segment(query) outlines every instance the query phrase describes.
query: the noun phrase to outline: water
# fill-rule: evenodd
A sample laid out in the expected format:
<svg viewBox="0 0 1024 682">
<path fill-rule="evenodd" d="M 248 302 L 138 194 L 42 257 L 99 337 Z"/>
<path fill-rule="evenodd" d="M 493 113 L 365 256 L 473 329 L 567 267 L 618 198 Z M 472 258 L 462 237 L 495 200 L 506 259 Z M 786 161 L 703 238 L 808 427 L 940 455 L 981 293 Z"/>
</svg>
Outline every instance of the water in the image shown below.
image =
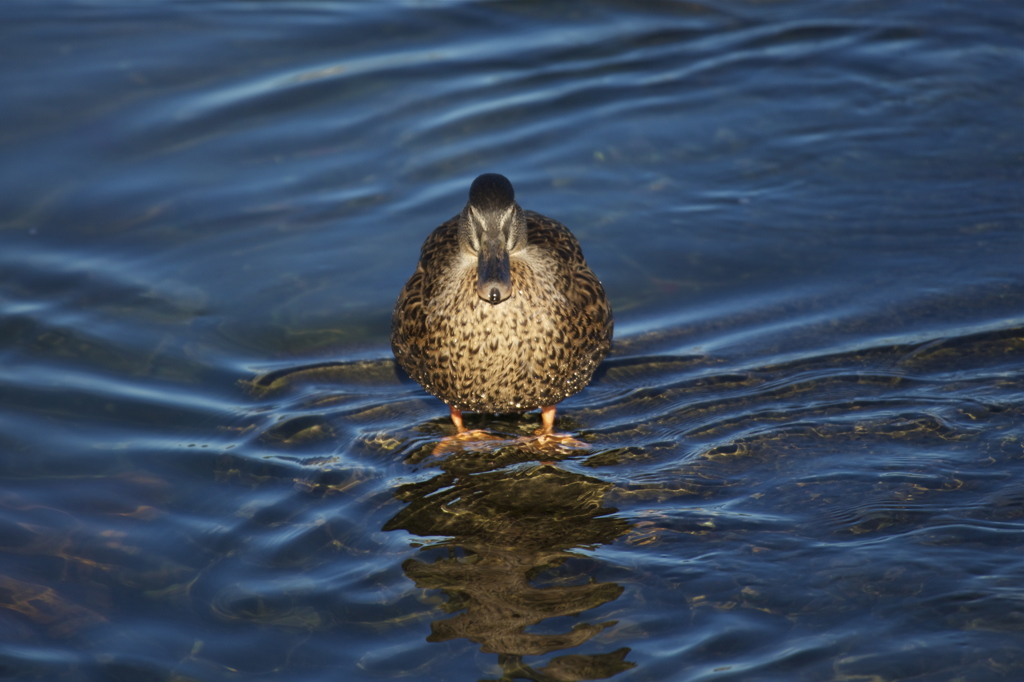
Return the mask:
<svg viewBox="0 0 1024 682">
<path fill-rule="evenodd" d="M 5 678 L 84 681 L 353 680 L 1017 680 L 1024 674 L 1024 330 L 1024 16 L 1015 2 L 396 2 L 11 2 L 0 7 L 0 273 L 0 670 Z M 536 428 L 538 417 L 471 417 L 470 424 L 507 436 L 506 444 L 433 453 L 450 428 L 444 406 L 395 372 L 388 348 L 390 308 L 429 230 L 459 210 L 473 176 L 493 170 L 511 177 L 522 204 L 573 228 L 616 307 L 617 344 L 590 388 L 560 405 L 559 428 L 590 444 L 589 450 L 551 451 L 514 441 Z"/>
</svg>

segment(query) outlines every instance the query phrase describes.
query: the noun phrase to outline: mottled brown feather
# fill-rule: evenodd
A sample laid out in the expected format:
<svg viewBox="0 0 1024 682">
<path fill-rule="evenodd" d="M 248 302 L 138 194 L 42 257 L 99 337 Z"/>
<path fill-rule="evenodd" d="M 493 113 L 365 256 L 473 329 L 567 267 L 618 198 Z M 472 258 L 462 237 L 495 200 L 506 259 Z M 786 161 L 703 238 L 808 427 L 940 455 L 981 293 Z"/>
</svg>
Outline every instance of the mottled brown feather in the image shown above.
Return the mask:
<svg viewBox="0 0 1024 682">
<path fill-rule="evenodd" d="M 577 240 L 560 222 L 526 210 L 528 248 L 510 259 L 513 296 L 495 305 L 481 299 L 475 290 L 476 268 L 461 250 L 457 235 L 458 215 L 435 229 L 424 242 L 418 266 L 397 300 L 392 319 L 392 349 L 401 367 L 429 392 L 460 411 L 505 413 L 525 411 L 555 404 L 583 389 L 609 350 L 613 332 L 612 312 L 601 283 L 587 265 Z"/>
</svg>

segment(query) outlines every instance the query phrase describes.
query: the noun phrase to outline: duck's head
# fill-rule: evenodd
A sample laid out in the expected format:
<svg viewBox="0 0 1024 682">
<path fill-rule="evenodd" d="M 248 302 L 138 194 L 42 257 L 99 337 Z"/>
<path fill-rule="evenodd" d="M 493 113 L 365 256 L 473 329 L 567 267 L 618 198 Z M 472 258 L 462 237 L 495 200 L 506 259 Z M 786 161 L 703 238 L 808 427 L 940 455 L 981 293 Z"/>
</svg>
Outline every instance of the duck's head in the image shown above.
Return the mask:
<svg viewBox="0 0 1024 682">
<path fill-rule="evenodd" d="M 459 224 L 459 240 L 463 250 L 477 256 L 477 272 L 476 293 L 482 299 L 492 304 L 498 304 L 512 296 L 510 254 L 526 246 L 526 221 L 522 210 L 515 201 L 514 190 L 508 179 L 499 174 L 490 173 L 478 176 L 471 185 L 468 202 L 460 215 Z"/>
</svg>

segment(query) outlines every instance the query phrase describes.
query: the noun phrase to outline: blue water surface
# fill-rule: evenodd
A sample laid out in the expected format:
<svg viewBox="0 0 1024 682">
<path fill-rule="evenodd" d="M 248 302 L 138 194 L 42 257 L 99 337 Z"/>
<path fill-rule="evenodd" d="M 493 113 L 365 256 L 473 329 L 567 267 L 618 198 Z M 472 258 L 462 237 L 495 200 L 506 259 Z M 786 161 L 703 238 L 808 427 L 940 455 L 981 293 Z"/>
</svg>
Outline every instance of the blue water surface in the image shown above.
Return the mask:
<svg viewBox="0 0 1024 682">
<path fill-rule="evenodd" d="M 256 2 L 8 0 L 0 6 L 0 678 L 89 681 L 366 680 L 1015 680 L 1024 678 L 1024 11 L 1012 1 L 920 3 L 822 0 L 659 2 Z M 461 210 L 472 178 L 486 171 L 509 176 L 522 206 L 565 222 L 576 235 L 616 309 L 616 345 L 589 388 L 559 405 L 559 428 L 589 446 L 551 451 L 527 445 L 538 416 L 471 417 L 472 424 L 506 439 L 488 447 L 447 448 L 447 408 L 395 370 L 388 343 L 391 309 L 429 231 Z"/>
</svg>

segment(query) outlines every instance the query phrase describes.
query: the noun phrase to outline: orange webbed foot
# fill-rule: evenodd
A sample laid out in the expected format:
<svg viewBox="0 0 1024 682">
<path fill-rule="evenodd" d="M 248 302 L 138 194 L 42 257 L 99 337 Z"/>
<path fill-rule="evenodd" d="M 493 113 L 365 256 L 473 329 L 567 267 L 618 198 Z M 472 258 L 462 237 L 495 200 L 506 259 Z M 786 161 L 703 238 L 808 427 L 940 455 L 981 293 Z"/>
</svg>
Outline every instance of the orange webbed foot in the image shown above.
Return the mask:
<svg viewBox="0 0 1024 682">
<path fill-rule="evenodd" d="M 481 429 L 461 430 L 455 434 L 442 438 L 435 446 L 431 454 L 435 456 L 466 450 L 484 450 L 493 449 L 493 446 L 481 447 L 485 444 L 508 440 Z"/>
<path fill-rule="evenodd" d="M 451 419 L 457 431 L 454 435 L 445 437 L 435 445 L 432 454 L 436 456 L 466 449 L 478 449 L 473 447 L 474 444 L 481 444 L 498 440 L 505 440 L 500 437 L 481 429 L 467 430 L 464 425 L 461 412 L 453 406 L 449 406 Z"/>
<path fill-rule="evenodd" d="M 556 405 L 543 407 L 541 411 L 542 426 L 534 434 L 533 443 L 542 450 L 550 448 L 563 451 L 568 450 L 589 449 L 590 445 L 566 433 L 559 433 L 554 430 L 554 425 L 556 413 Z"/>
</svg>

